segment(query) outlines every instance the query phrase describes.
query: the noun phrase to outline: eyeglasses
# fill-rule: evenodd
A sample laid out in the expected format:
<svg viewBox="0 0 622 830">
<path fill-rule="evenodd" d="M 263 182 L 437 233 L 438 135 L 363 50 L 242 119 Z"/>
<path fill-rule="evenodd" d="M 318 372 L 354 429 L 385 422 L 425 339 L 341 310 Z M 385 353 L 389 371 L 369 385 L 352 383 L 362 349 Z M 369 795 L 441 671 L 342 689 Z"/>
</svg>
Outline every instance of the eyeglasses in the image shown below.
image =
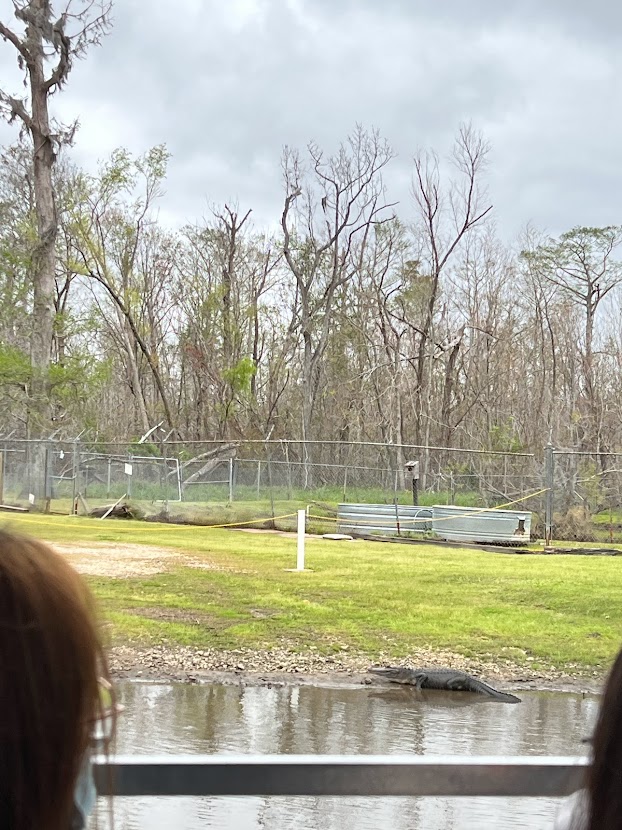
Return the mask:
<svg viewBox="0 0 622 830">
<path fill-rule="evenodd" d="M 112 738 L 114 729 L 114 725 L 117 715 L 124 711 L 124 706 L 115 702 L 112 693 L 112 685 L 104 678 L 99 678 L 101 713 L 95 718 L 93 728 L 90 737 L 94 748 L 100 748 L 110 742 Z"/>
</svg>

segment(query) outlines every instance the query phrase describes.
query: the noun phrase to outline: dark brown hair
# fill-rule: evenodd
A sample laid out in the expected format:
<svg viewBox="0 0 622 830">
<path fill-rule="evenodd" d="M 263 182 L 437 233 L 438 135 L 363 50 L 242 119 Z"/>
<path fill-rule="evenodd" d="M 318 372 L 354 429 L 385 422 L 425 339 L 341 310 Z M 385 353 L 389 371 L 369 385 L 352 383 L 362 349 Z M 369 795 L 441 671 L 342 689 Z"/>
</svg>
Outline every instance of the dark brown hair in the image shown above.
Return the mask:
<svg viewBox="0 0 622 830">
<path fill-rule="evenodd" d="M 102 715 L 98 679 L 107 673 L 90 595 L 80 575 L 59 555 L 44 543 L 0 530 L 0 830 L 67 830 L 71 821 L 74 788 L 95 720 Z"/>
<path fill-rule="evenodd" d="M 606 685 L 593 738 L 593 759 L 587 778 L 588 803 L 589 815 L 587 830 L 620 830 L 622 826 L 622 651 L 620 651 L 610 671 Z"/>
</svg>

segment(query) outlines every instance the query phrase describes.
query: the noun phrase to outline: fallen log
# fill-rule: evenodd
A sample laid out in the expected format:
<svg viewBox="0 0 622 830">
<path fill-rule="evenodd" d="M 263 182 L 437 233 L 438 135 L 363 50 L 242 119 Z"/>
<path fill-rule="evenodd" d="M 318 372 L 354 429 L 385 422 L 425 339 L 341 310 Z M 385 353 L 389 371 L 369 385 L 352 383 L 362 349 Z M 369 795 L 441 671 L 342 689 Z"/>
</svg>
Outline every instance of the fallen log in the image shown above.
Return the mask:
<svg viewBox="0 0 622 830">
<path fill-rule="evenodd" d="M 105 514 L 108 518 L 131 519 L 140 520 L 144 519 L 144 511 L 136 505 L 128 502 L 122 502 L 117 504 L 112 504 L 95 507 L 90 510 L 88 516 L 95 518 L 103 518 Z"/>
<path fill-rule="evenodd" d="M 184 480 L 184 484 L 191 484 L 197 482 L 200 477 L 209 473 L 224 461 L 228 461 L 231 458 L 235 458 L 238 444 L 232 442 L 217 447 L 209 451 L 196 456 L 182 464 L 182 471 L 185 471 L 190 465 L 199 463 L 199 461 L 206 461 L 194 473 Z"/>
</svg>

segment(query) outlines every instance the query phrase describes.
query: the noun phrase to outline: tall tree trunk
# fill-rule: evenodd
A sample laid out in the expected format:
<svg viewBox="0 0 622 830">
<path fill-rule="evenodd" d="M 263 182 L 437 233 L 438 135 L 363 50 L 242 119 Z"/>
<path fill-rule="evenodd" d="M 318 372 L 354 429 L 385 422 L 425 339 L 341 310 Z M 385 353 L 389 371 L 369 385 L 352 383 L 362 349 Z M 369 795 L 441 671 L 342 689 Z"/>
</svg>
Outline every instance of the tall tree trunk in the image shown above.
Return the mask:
<svg viewBox="0 0 622 830">
<path fill-rule="evenodd" d="M 308 442 L 313 440 L 312 425 L 312 420 L 315 402 L 314 370 L 311 339 L 310 332 L 306 328 L 303 332 L 304 348 L 302 382 L 302 410 L 303 468 L 304 480 L 303 487 L 307 489 L 313 486 L 313 479 L 311 446 Z"/>
<path fill-rule="evenodd" d="M 583 357 L 583 373 L 587 406 L 588 424 L 585 448 L 597 451 L 601 449 L 600 445 L 598 409 L 594 379 L 593 343 L 594 339 L 594 328 L 592 292 L 587 293 L 586 308 L 585 333 L 585 349 Z"/>
<path fill-rule="evenodd" d="M 28 36 L 34 60 L 29 68 L 32 102 L 31 136 L 33 141 L 34 185 L 38 236 L 33 262 L 33 306 L 32 329 L 30 341 L 31 378 L 28 420 L 28 431 L 31 438 L 44 439 L 51 431 L 51 410 L 49 376 L 53 335 L 54 314 L 57 219 L 52 178 L 52 172 L 55 156 L 50 133 L 47 90 L 45 85 L 41 31 L 30 24 L 28 28 Z M 39 443 L 33 447 L 31 458 L 31 490 L 35 496 L 37 506 L 42 508 L 45 495 L 45 445 Z M 40 0 L 41 14 L 45 4 Z"/>
<path fill-rule="evenodd" d="M 30 0 L 12 4 L 15 18 L 26 25 L 25 32 L 21 37 L 0 21 L 0 37 L 17 49 L 19 68 L 24 71 L 30 95 L 30 113 L 25 99 L 15 98 L 0 88 L 0 114 L 11 122 L 18 118 L 33 141 L 33 169 L 37 238 L 32 260 L 33 288 L 33 311 L 30 344 L 31 373 L 27 417 L 27 429 L 30 438 L 45 438 L 50 433 L 52 417 L 49 376 L 53 338 L 57 221 L 52 174 L 55 158 L 53 140 L 59 142 L 70 139 L 74 128 L 66 130 L 56 123 L 51 133 L 48 103 L 50 94 L 62 87 L 71 69 L 73 57 L 84 54 L 88 46 L 99 41 L 109 26 L 111 2 L 88 3 L 80 9 L 67 2 L 63 11 L 53 9 L 50 0 Z M 38 506 L 42 506 L 45 495 L 45 449 L 43 444 L 34 444 L 31 455 L 30 486 Z M 65 26 L 71 20 L 72 34 L 66 35 Z"/>
<path fill-rule="evenodd" d="M 446 446 L 450 446 L 453 429 L 450 422 L 451 418 L 451 403 L 456 381 L 456 364 L 462 342 L 462 338 L 464 334 L 464 326 L 451 348 L 449 356 L 447 361 L 444 382 L 441 415 L 441 422 L 443 433 L 444 442 Z"/>
<path fill-rule="evenodd" d="M 122 318 L 120 321 L 122 327 L 125 350 L 127 355 L 129 374 L 141 429 L 143 433 L 148 432 L 151 426 L 146 407 L 136 357 L 134 350 L 131 333 L 128 331 L 128 327 Z"/>
<path fill-rule="evenodd" d="M 395 387 L 395 435 L 396 451 L 397 485 L 400 491 L 404 490 L 406 485 L 405 472 L 405 461 L 403 443 L 403 416 L 402 403 L 399 386 L 396 382 Z"/>
</svg>

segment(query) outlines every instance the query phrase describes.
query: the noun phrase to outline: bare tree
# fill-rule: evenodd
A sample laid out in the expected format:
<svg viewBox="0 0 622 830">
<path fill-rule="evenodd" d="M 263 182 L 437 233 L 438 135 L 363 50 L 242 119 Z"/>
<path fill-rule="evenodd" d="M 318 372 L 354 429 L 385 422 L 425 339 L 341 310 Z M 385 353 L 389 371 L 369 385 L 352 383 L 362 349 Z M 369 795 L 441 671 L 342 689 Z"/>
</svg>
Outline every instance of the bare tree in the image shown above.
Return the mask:
<svg viewBox="0 0 622 830">
<path fill-rule="evenodd" d="M 586 448 L 597 451 L 607 450 L 600 428 L 599 396 L 595 381 L 595 324 L 597 311 L 602 302 L 622 281 L 622 263 L 614 258 L 616 250 L 622 243 L 622 227 L 610 226 L 602 228 L 577 227 L 563 234 L 559 240 L 552 240 L 522 254 L 529 268 L 555 288 L 560 295 L 580 310 L 583 320 L 583 335 L 580 343 L 582 366 L 583 396 L 586 408 L 585 430 L 582 443 Z"/>
<path fill-rule="evenodd" d="M 180 336 L 183 343 L 181 353 L 184 370 L 185 393 L 193 390 L 195 401 L 188 411 L 196 425 L 197 438 L 211 433 L 222 439 L 250 430 L 257 419 L 255 410 L 259 391 L 258 375 L 263 351 L 261 320 L 264 302 L 272 287 L 271 275 L 279 259 L 268 236 L 254 233 L 249 225 L 250 210 L 242 215 L 235 208 L 225 205 L 222 209 L 214 209 L 212 218 L 204 225 L 184 229 L 184 240 L 177 263 L 178 281 L 176 299 L 181 314 Z"/>
<path fill-rule="evenodd" d="M 78 4 L 67 2 L 61 14 L 56 18 L 49 0 L 13 0 L 13 12 L 16 24 L 13 28 L 0 21 L 0 36 L 15 49 L 19 68 L 24 72 L 28 95 L 24 97 L 13 96 L 5 89 L 0 90 L 0 111 L 9 122 L 18 121 L 32 142 L 34 190 L 37 225 L 37 240 L 33 257 L 33 310 L 31 342 L 31 372 L 29 410 L 29 428 L 31 437 L 43 437 L 50 426 L 49 385 L 48 371 L 50 366 L 54 319 L 56 238 L 58 226 L 52 174 L 58 148 L 64 143 L 71 142 L 77 125 L 64 127 L 50 118 L 49 98 L 66 83 L 76 58 L 83 57 L 91 45 L 99 43 L 110 26 L 111 0 L 78 0 Z M 35 495 L 41 498 L 43 494 L 43 453 L 35 453 L 34 476 Z"/>
<path fill-rule="evenodd" d="M 157 299 L 170 310 L 168 283 L 172 278 L 174 247 L 171 241 L 158 233 L 151 213 L 154 203 L 160 195 L 169 155 L 164 145 L 158 145 L 135 160 L 124 150 L 115 151 L 97 179 L 93 181 L 74 223 L 74 249 L 76 258 L 83 265 L 82 273 L 104 289 L 105 295 L 111 302 L 117 319 L 115 334 L 122 344 L 122 351 L 128 362 L 128 379 L 137 403 L 143 428 L 149 429 L 151 423 L 141 382 L 139 358 L 144 362 L 156 388 L 165 419 L 171 429 L 177 430 L 176 418 L 160 363 L 159 348 L 163 343 L 161 319 L 155 320 L 155 303 Z M 115 316 L 103 314 L 110 327 Z M 161 311 L 156 316 L 166 316 L 166 311 Z"/>
<path fill-rule="evenodd" d="M 430 400 L 424 391 L 429 385 L 433 354 L 429 348 L 433 335 L 433 328 L 442 275 L 450 263 L 454 254 L 468 234 L 483 221 L 492 209 L 492 205 L 485 205 L 480 180 L 490 147 L 478 132 L 467 125 L 461 127 L 456 138 L 451 159 L 456 175 L 444 185 L 441 179 L 440 160 L 434 152 L 422 152 L 416 155 L 414 160 L 413 195 L 418 211 L 416 234 L 421 252 L 420 274 L 428 281 L 427 305 L 418 332 L 415 402 L 415 443 L 428 443 Z"/>
<path fill-rule="evenodd" d="M 308 165 L 305 169 L 298 153 L 286 148 L 283 159 L 286 193 L 281 220 L 284 259 L 295 280 L 296 294 L 289 333 L 296 332 L 302 341 L 302 441 L 312 440 L 312 421 L 319 388 L 322 362 L 329 339 L 337 291 L 348 283 L 356 272 L 371 229 L 389 218 L 388 209 L 393 206 L 385 202 L 381 173 L 392 156 L 392 151 L 376 131 L 368 132 L 359 126 L 333 157 L 329 157 L 314 143 L 308 144 Z"/>
<path fill-rule="evenodd" d="M 371 289 L 368 304 L 371 310 L 372 324 L 368 334 L 368 348 L 372 347 L 372 362 L 366 374 L 372 391 L 372 399 L 379 417 L 379 427 L 384 443 L 396 445 L 395 458 L 388 455 L 386 460 L 389 467 L 396 466 L 400 479 L 400 487 L 404 487 L 404 462 L 403 445 L 405 441 L 404 397 L 408 389 L 407 372 L 410 361 L 409 349 L 407 343 L 410 330 L 404 305 L 406 301 L 402 293 L 403 286 L 409 282 L 409 269 L 413 266 L 404 228 L 397 219 L 377 231 L 368 266 L 366 270 Z"/>
<path fill-rule="evenodd" d="M 514 358 L 517 352 L 516 339 L 524 330 L 521 312 L 515 301 L 514 287 L 516 280 L 514 259 L 497 240 L 492 227 L 487 227 L 484 231 L 474 235 L 465 241 L 458 266 L 454 268 L 448 282 L 451 287 L 447 337 L 448 343 L 441 420 L 444 432 L 443 440 L 446 445 L 452 443 L 455 431 L 468 415 L 471 425 L 471 435 L 480 445 L 499 450 L 509 450 L 518 444 L 514 415 L 519 414 L 513 406 L 519 397 L 523 397 L 522 383 L 524 378 Z M 525 412 L 519 401 L 520 416 Z"/>
</svg>

